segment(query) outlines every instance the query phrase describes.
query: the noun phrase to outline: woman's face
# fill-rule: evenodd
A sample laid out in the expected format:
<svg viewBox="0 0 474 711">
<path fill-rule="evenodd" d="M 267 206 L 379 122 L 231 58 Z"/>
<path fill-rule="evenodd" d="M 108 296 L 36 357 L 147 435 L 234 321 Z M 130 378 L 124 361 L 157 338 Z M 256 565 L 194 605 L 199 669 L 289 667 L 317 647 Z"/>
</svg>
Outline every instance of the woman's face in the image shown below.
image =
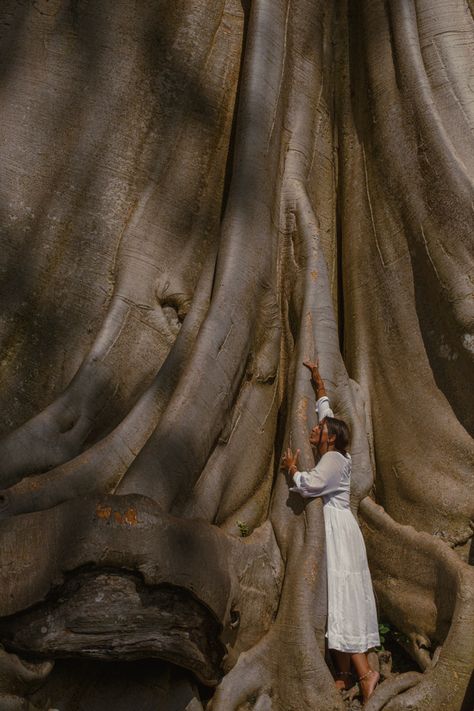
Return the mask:
<svg viewBox="0 0 474 711">
<path fill-rule="evenodd" d="M 312 428 L 309 438 L 310 443 L 312 447 L 317 447 L 318 451 L 322 449 L 326 449 L 326 445 L 328 441 L 328 431 L 326 422 L 323 420 Z"/>
</svg>

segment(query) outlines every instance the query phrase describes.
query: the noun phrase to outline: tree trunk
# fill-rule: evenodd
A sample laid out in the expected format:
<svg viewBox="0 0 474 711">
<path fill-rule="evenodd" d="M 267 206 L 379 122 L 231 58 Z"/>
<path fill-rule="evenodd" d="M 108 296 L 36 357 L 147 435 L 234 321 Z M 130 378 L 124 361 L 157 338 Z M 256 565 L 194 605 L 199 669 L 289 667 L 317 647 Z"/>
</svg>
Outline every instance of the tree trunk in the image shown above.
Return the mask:
<svg viewBox="0 0 474 711">
<path fill-rule="evenodd" d="M 474 350 L 471 255 L 473 99 L 469 69 L 474 39 L 472 8 L 459 0 L 449 2 L 358 0 L 354 3 L 319 0 L 144 0 L 138 6 L 130 0 L 5 0 L 0 11 L 2 146 L 2 398 L 0 566 L 0 708 L 127 709 L 132 707 L 224 711 L 327 711 L 345 708 L 331 678 L 325 646 L 326 584 L 322 503 L 292 494 L 278 464 L 284 447 L 300 448 L 303 467 L 314 465 L 307 434 L 315 422 L 314 398 L 302 360 L 317 357 L 336 414 L 351 425 L 352 504 L 362 523 L 381 617 L 402 632 L 421 672 L 386 680 L 370 700 L 371 709 L 467 710 L 472 666 L 473 573 L 468 561 L 472 538 L 472 362 Z"/>
</svg>

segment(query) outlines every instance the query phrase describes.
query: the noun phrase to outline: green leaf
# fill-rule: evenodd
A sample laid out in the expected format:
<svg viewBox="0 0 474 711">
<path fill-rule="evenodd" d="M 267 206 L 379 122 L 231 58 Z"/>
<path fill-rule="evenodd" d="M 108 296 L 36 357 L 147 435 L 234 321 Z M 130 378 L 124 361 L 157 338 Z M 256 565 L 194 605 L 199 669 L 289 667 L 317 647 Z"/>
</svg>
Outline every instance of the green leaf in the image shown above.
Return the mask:
<svg viewBox="0 0 474 711">
<path fill-rule="evenodd" d="M 241 537 L 247 537 L 250 533 L 249 527 L 248 526 L 245 522 L 238 520 L 237 519 L 236 524 L 239 529 Z"/>
</svg>

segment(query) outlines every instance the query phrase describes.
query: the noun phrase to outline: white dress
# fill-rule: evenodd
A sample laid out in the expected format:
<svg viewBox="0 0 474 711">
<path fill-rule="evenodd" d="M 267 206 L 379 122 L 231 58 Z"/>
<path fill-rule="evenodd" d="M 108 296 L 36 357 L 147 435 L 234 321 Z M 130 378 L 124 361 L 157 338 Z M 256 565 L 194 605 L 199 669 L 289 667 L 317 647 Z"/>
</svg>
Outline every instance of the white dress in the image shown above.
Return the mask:
<svg viewBox="0 0 474 711">
<path fill-rule="evenodd" d="M 322 497 L 325 526 L 328 593 L 328 611 L 327 634 L 329 648 L 350 653 L 363 652 L 380 645 L 376 608 L 364 541 L 358 524 L 350 509 L 350 480 L 352 463 L 350 455 L 345 456 L 337 451 L 330 451 L 323 455 L 317 465 L 311 471 L 297 471 L 294 476 L 295 486 L 290 489 L 305 497 Z M 333 415 L 327 396 L 317 400 L 316 409 L 319 420 Z"/>
</svg>

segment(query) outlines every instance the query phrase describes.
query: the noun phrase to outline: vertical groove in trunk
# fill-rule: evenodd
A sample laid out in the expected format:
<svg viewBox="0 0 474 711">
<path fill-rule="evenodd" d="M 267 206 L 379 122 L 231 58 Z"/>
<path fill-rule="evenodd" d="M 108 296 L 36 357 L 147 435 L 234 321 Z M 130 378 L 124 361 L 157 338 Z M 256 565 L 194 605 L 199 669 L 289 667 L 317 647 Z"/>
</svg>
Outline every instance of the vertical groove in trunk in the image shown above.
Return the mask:
<svg viewBox="0 0 474 711">
<path fill-rule="evenodd" d="M 21 652 L 81 653 L 80 637 L 68 637 L 68 619 L 94 635 L 93 656 L 106 655 L 110 630 L 121 630 L 114 663 L 139 653 L 162 656 L 219 684 L 211 694 L 168 665 L 121 666 L 123 699 L 112 693 L 114 674 L 81 663 L 31 666 L 4 650 L 0 655 L 0 704 L 56 705 L 68 711 L 130 702 L 126 681 L 144 684 L 143 710 L 162 697 L 152 679 L 158 677 L 175 707 L 183 710 L 342 709 L 325 658 L 326 582 L 322 502 L 303 502 L 290 493 L 279 464 L 284 447 L 301 448 L 301 466 L 314 465 L 307 434 L 315 421 L 313 395 L 302 360 L 318 357 L 334 411 L 351 426 L 352 508 L 360 511 L 382 617 L 401 629 L 424 673 L 395 677 L 371 701 L 372 708 L 456 711 L 463 707 L 473 658 L 465 622 L 472 617 L 472 462 L 472 237 L 472 94 L 468 67 L 474 43 L 472 5 L 456 0 L 326 2 L 322 0 L 176 0 L 82 2 L 5 0 L 0 9 L 1 100 L 4 107 L 0 201 L 3 248 L 0 255 L 3 438 L 1 442 L 0 547 L 2 641 L 15 640 Z M 220 621 L 203 642 L 201 622 L 187 639 L 184 620 L 199 608 Z M 143 631 L 142 614 L 149 615 L 158 634 L 150 641 Z M 161 583 L 180 590 L 178 601 L 155 593 Z M 97 691 L 84 690 L 84 677 L 97 673 Z M 102 639 L 88 624 L 107 628 Z M 73 691 L 64 690 L 69 673 Z"/>
</svg>

